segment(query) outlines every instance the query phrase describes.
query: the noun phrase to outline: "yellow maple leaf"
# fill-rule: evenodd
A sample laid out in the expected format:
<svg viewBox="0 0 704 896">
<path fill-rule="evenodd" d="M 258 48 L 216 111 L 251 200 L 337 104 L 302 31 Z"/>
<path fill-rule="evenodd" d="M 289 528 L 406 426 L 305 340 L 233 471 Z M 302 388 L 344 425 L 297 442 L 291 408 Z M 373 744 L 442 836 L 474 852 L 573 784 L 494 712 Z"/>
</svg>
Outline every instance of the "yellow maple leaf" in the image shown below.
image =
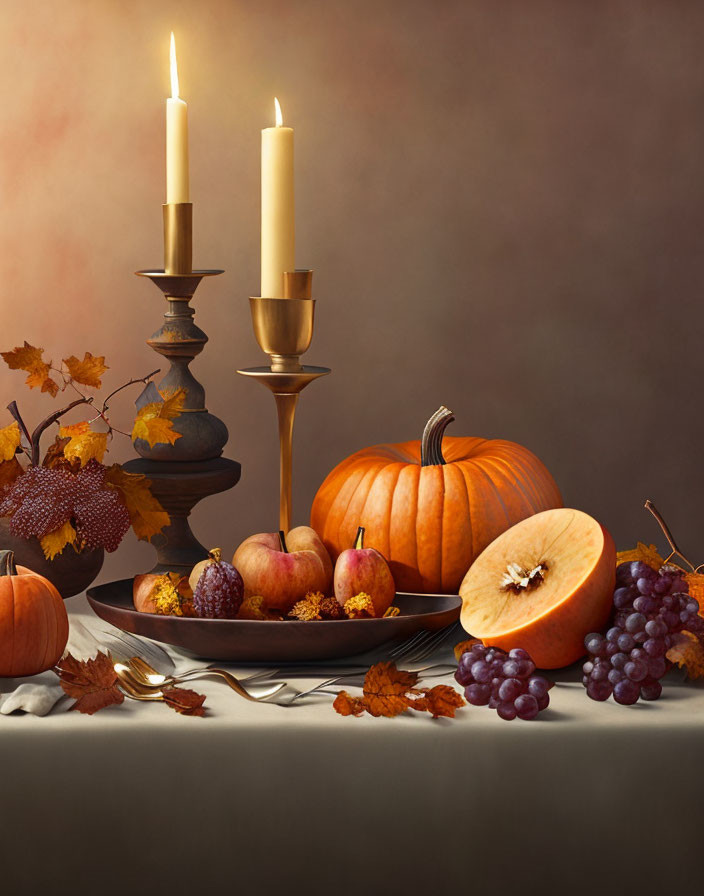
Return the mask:
<svg viewBox="0 0 704 896">
<path fill-rule="evenodd" d="M 76 537 L 76 531 L 68 520 L 60 528 L 53 532 L 48 534 L 40 539 L 40 543 L 45 556 L 47 560 L 53 560 L 68 544 L 75 545 Z"/>
<path fill-rule="evenodd" d="M 105 356 L 94 356 L 89 352 L 85 352 L 83 361 L 72 355 L 68 358 L 63 359 L 63 362 L 66 366 L 70 375 L 75 382 L 94 388 L 101 388 L 101 376 L 109 368 L 104 364 Z"/>
<path fill-rule="evenodd" d="M 106 471 L 106 481 L 118 490 L 127 509 L 133 530 L 139 539 L 148 540 L 170 524 L 170 517 L 159 502 L 150 491 L 150 481 L 142 474 L 133 474 L 125 472 L 118 464 L 114 464 Z"/>
<path fill-rule="evenodd" d="M 64 456 L 68 459 L 77 458 L 82 468 L 89 460 L 93 459 L 102 462 L 107 446 L 107 433 L 93 431 L 86 420 L 81 422 L 60 427 L 59 437 L 69 439 L 63 450 Z"/>
<path fill-rule="evenodd" d="M 25 341 L 23 347 L 16 347 L 10 351 L 0 353 L 10 369 L 15 370 L 20 369 L 26 371 L 29 375 L 25 382 L 31 388 L 38 388 L 43 392 L 49 392 L 54 398 L 59 391 L 59 387 L 50 375 L 51 365 L 43 360 L 43 349 L 35 347 Z"/>
<path fill-rule="evenodd" d="M 180 415 L 186 396 L 186 390 L 182 388 L 172 393 L 162 393 L 163 401 L 150 403 L 141 408 L 136 417 L 132 433 L 132 440 L 143 439 L 153 448 L 157 443 L 174 444 L 181 434 L 174 430 L 171 421 Z"/>
<path fill-rule="evenodd" d="M 618 552 L 616 560 L 617 565 L 626 562 L 643 562 L 650 566 L 655 570 L 659 570 L 665 562 L 659 553 L 655 545 L 647 545 L 638 541 L 636 548 Z"/>
<path fill-rule="evenodd" d="M 20 444 L 20 430 L 17 422 L 14 422 L 8 426 L 0 429 L 0 461 L 9 461 L 14 458 L 16 451 Z"/>
<path fill-rule="evenodd" d="M 694 679 L 704 677 L 704 643 L 695 635 L 687 630 L 673 636 L 674 642 L 666 654 L 666 658 L 671 662 L 685 668 L 689 678 Z"/>
</svg>

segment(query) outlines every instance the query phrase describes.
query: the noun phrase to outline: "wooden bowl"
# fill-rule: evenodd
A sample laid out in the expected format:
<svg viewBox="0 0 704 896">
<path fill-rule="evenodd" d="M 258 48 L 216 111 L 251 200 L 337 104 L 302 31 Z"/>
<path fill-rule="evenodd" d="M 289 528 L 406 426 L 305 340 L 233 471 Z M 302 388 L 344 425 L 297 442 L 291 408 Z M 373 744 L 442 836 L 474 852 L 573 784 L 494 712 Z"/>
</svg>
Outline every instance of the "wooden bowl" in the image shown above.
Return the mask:
<svg viewBox="0 0 704 896">
<path fill-rule="evenodd" d="M 419 630 L 438 630 L 457 620 L 461 609 L 461 599 L 454 595 L 433 595 L 397 594 L 394 603 L 401 611 L 399 616 L 383 619 L 365 619 L 305 622 L 295 621 L 266 621 L 206 619 L 146 614 L 135 610 L 132 600 L 133 579 L 125 579 L 93 587 L 87 593 L 89 604 L 99 617 L 125 631 L 174 646 L 197 657 L 234 662 L 277 663 L 334 659 L 364 653 L 388 641 L 409 636 Z"/>
</svg>

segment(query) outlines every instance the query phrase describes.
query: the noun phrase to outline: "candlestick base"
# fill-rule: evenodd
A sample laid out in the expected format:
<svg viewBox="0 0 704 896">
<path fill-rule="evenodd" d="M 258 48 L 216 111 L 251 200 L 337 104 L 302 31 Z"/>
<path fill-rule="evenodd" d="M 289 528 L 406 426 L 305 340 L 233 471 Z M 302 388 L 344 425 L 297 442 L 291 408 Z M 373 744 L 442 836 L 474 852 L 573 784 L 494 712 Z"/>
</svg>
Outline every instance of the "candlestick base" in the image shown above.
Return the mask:
<svg viewBox="0 0 704 896">
<path fill-rule="evenodd" d="M 123 464 L 126 472 L 144 474 L 151 483 L 151 491 L 170 515 L 171 523 L 164 531 L 150 540 L 157 552 L 157 561 L 151 572 L 178 572 L 189 573 L 195 564 L 208 556 L 208 551 L 196 538 L 191 530 L 188 518 L 195 505 L 204 498 L 227 490 L 235 486 L 240 479 L 241 467 L 239 463 L 225 458 L 218 458 L 201 462 L 167 462 L 138 458 Z"/>
<path fill-rule="evenodd" d="M 287 533 L 291 527 L 292 505 L 292 448 L 295 413 L 299 394 L 305 387 L 316 379 L 331 373 L 331 368 L 302 365 L 298 371 L 276 371 L 273 367 L 256 367 L 237 370 L 238 374 L 255 379 L 271 391 L 276 401 L 279 429 L 280 453 L 280 492 L 279 529 Z"/>
</svg>

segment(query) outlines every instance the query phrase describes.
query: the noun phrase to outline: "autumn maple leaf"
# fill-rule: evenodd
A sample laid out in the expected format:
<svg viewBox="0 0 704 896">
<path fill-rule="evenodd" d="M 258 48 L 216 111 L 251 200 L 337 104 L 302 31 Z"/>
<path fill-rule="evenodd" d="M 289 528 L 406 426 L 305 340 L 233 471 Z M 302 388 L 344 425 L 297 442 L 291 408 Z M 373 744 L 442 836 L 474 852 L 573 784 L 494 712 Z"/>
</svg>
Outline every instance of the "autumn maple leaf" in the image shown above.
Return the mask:
<svg viewBox="0 0 704 896">
<path fill-rule="evenodd" d="M 63 452 L 66 459 L 77 459 L 82 467 L 92 459 L 102 462 L 107 446 L 107 432 L 96 432 L 92 430 L 88 421 L 82 421 L 69 425 L 61 426 L 59 432 L 59 439 L 68 439 L 64 446 Z"/>
<path fill-rule="evenodd" d="M 118 679 L 109 656 L 100 651 L 93 660 L 79 661 L 69 653 L 61 659 L 55 670 L 60 679 L 61 687 L 68 696 L 74 698 L 75 703 L 69 708 L 87 714 L 92 714 L 108 706 L 122 704 L 124 697 L 117 685 Z"/>
<path fill-rule="evenodd" d="M 68 545 L 75 545 L 77 534 L 75 529 L 70 521 L 66 521 L 59 529 L 44 536 L 39 540 L 44 554 L 47 560 L 53 560 Z"/>
<path fill-rule="evenodd" d="M 341 716 L 351 716 L 349 715 L 360 716 L 366 711 L 366 704 L 364 698 L 354 697 L 342 689 L 337 695 L 333 703 L 333 707 Z"/>
<path fill-rule="evenodd" d="M 17 422 L 14 422 L 8 426 L 0 429 L 0 461 L 9 461 L 14 458 L 16 451 L 20 444 L 21 434 Z"/>
<path fill-rule="evenodd" d="M 695 679 L 704 677 L 704 644 L 701 638 L 687 630 L 673 635 L 672 636 L 672 645 L 665 656 L 669 661 L 685 669 L 689 678 Z"/>
<path fill-rule="evenodd" d="M 398 670 L 393 662 L 380 662 L 370 668 L 365 677 L 363 692 L 367 711 L 372 715 L 377 716 L 393 717 L 405 711 L 409 706 L 407 692 L 418 682 L 418 673 Z"/>
<path fill-rule="evenodd" d="M 6 487 L 13 484 L 25 471 L 14 456 L 11 460 L 5 461 L 0 463 L 0 491 Z"/>
<path fill-rule="evenodd" d="M 159 502 L 150 491 L 150 481 L 142 474 L 132 474 L 127 472 L 118 464 L 114 464 L 106 470 L 105 482 L 110 484 L 118 490 L 129 515 L 131 526 L 139 539 L 146 540 L 159 533 L 170 524 L 170 517 Z"/>
<path fill-rule="evenodd" d="M 616 559 L 616 565 L 627 562 L 642 562 L 649 566 L 657 571 L 664 565 L 665 561 L 659 553 L 655 545 L 647 545 L 639 541 L 636 547 L 630 550 L 618 551 Z"/>
<path fill-rule="evenodd" d="M 23 347 L 17 347 L 10 351 L 0 353 L 10 369 L 15 370 L 20 369 L 26 371 L 29 375 L 25 382 L 31 388 L 38 388 L 43 392 L 49 392 L 54 398 L 59 390 L 59 385 L 50 377 L 51 363 L 43 361 L 43 349 L 35 347 L 25 341 Z"/>
<path fill-rule="evenodd" d="M 162 689 L 162 695 L 166 704 L 177 712 L 184 715 L 204 717 L 205 713 L 204 705 L 206 697 L 192 690 L 179 687 L 170 687 Z"/>
<path fill-rule="evenodd" d="M 151 402 L 140 408 L 137 414 L 132 432 L 132 441 L 141 439 L 147 442 L 152 449 L 157 444 L 173 444 L 182 435 L 173 428 L 171 421 L 180 415 L 186 396 L 186 390 L 181 388 L 172 393 L 162 393 L 163 402 Z"/>
<path fill-rule="evenodd" d="M 426 711 L 431 713 L 433 718 L 444 717 L 454 718 L 456 710 L 466 704 L 465 700 L 453 687 L 441 684 L 429 689 L 420 689 L 414 692 L 420 695 L 410 703 L 410 708 L 417 711 Z"/>
<path fill-rule="evenodd" d="M 62 360 L 73 380 L 78 383 L 84 385 L 94 388 L 100 388 L 102 384 L 101 381 L 102 374 L 109 368 L 104 364 L 105 356 L 94 356 L 89 352 L 85 352 L 83 360 L 80 360 L 76 357 L 72 355 L 68 358 Z"/>
</svg>

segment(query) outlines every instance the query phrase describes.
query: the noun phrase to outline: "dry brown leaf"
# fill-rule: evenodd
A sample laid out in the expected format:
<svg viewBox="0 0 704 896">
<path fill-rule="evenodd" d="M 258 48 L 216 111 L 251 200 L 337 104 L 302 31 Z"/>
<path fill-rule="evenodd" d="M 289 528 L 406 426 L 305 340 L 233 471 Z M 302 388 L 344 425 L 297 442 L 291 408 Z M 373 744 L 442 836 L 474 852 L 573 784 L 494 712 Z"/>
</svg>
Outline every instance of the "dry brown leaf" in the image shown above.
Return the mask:
<svg viewBox="0 0 704 896">
<path fill-rule="evenodd" d="M 92 714 L 106 707 L 123 703 L 124 697 L 117 685 L 118 679 L 109 656 L 99 651 L 95 659 L 80 661 L 68 654 L 62 658 L 56 668 L 62 688 L 67 695 L 75 699 L 75 703 L 69 708 L 87 714 Z"/>
<path fill-rule="evenodd" d="M 365 677 L 363 691 L 366 708 L 371 715 L 377 716 L 393 717 L 405 711 L 409 706 L 407 692 L 413 688 L 418 680 L 418 673 L 398 670 L 393 662 L 380 662 L 370 668 Z"/>
<path fill-rule="evenodd" d="M 414 692 L 420 695 L 410 704 L 410 708 L 419 711 L 426 711 L 431 713 L 433 718 L 444 717 L 454 718 L 456 710 L 465 705 L 465 701 L 459 692 L 449 685 L 440 684 L 428 689 L 424 688 Z"/>
<path fill-rule="evenodd" d="M 54 468 L 65 469 L 72 472 L 77 472 L 81 466 L 80 460 L 76 458 L 67 459 L 63 451 L 70 441 L 70 438 L 61 438 L 57 435 L 54 441 L 47 450 L 43 459 L 42 466 L 49 468 Z"/>
<path fill-rule="evenodd" d="M 23 347 L 17 347 L 10 351 L 0 353 L 10 369 L 15 370 L 20 369 L 26 371 L 29 375 L 25 382 L 31 388 L 38 388 L 43 392 L 48 392 L 54 397 L 59 392 L 59 387 L 50 375 L 51 369 L 51 362 L 47 363 L 43 359 L 43 349 L 34 347 L 25 341 Z"/>
<path fill-rule="evenodd" d="M 44 554 L 47 560 L 52 560 L 63 551 L 66 545 L 75 545 L 77 534 L 71 523 L 67 521 L 60 528 L 53 532 L 48 534 L 40 539 L 40 543 Z"/>
<path fill-rule="evenodd" d="M 643 562 L 658 571 L 665 562 L 654 544 L 648 545 L 638 541 L 636 548 L 618 552 L 616 560 L 617 565 L 626 562 Z"/>
<path fill-rule="evenodd" d="M 11 460 L 5 461 L 0 463 L 0 490 L 14 483 L 16 479 L 25 472 L 15 456 Z"/>
<path fill-rule="evenodd" d="M 183 715 L 204 717 L 205 713 L 204 705 L 206 697 L 192 690 L 179 687 L 169 687 L 162 690 L 164 701 L 170 708 Z"/>
<path fill-rule="evenodd" d="M 673 643 L 666 655 L 667 660 L 685 669 L 689 678 L 695 679 L 704 677 L 704 644 L 701 639 L 691 632 L 684 631 L 673 636 Z"/>
<path fill-rule="evenodd" d="M 391 662 L 381 662 L 371 667 L 365 677 L 362 697 L 355 697 L 344 691 L 340 691 L 332 706 L 339 714 L 359 716 L 365 711 L 376 717 L 394 717 L 403 713 L 408 709 L 430 712 L 434 718 L 443 717 L 454 718 L 456 710 L 464 705 L 464 699 L 455 689 L 447 685 L 437 685 L 432 688 L 415 688 L 418 678 L 418 673 L 400 670 Z"/>
<path fill-rule="evenodd" d="M 366 704 L 364 698 L 355 697 L 343 690 L 338 693 L 333 703 L 333 707 L 341 716 L 351 716 L 349 715 L 360 716 L 366 711 Z"/>
<path fill-rule="evenodd" d="M 62 360 L 68 370 L 69 374 L 74 381 L 83 385 L 95 388 L 100 388 L 102 384 L 101 381 L 102 374 L 108 369 L 104 362 L 104 356 L 94 356 L 89 352 L 85 352 L 84 359 L 80 360 L 73 355 Z"/>
<path fill-rule="evenodd" d="M 14 458 L 16 451 L 20 444 L 21 435 L 18 423 L 14 421 L 12 424 L 0 429 L 0 461 L 9 461 Z"/>
<path fill-rule="evenodd" d="M 180 415 L 186 396 L 186 390 L 182 388 L 172 393 L 162 393 L 163 401 L 149 403 L 145 405 L 138 411 L 132 432 L 132 440 L 142 439 L 152 447 L 158 444 L 173 444 L 182 435 L 174 430 L 171 421 Z"/>
<path fill-rule="evenodd" d="M 170 524 L 169 516 L 160 503 L 150 491 L 151 482 L 142 474 L 132 474 L 124 471 L 119 464 L 115 464 L 107 469 L 105 481 L 115 487 L 120 493 L 128 512 L 133 530 L 139 539 L 147 540 L 159 533 Z"/>
<path fill-rule="evenodd" d="M 102 462 L 107 446 L 107 432 L 96 432 L 91 429 L 88 421 L 82 421 L 77 423 L 60 427 L 59 438 L 68 440 L 64 447 L 64 455 L 69 461 L 75 458 L 79 461 L 82 468 L 91 459 Z"/>
</svg>

